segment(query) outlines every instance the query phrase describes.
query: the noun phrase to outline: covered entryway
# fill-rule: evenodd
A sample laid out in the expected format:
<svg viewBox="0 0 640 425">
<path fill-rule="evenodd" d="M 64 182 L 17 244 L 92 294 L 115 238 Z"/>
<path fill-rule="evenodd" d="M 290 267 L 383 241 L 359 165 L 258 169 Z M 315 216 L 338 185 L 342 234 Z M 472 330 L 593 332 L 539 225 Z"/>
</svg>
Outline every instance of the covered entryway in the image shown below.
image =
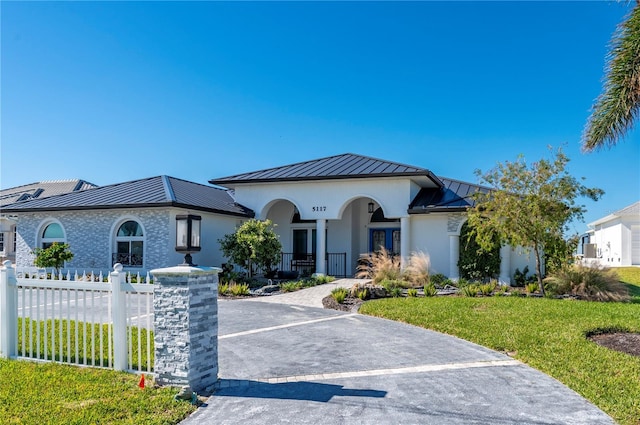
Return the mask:
<svg viewBox="0 0 640 425">
<path fill-rule="evenodd" d="M 320 224 L 318 220 L 303 219 L 293 201 L 280 199 L 272 202 L 265 217 L 276 224 L 275 232 L 279 235 L 283 248 L 280 261 L 277 267 L 281 271 L 296 271 L 300 277 L 305 277 L 317 272 L 337 277 L 343 277 L 351 275 L 347 262 L 347 253 L 339 242 L 339 223 L 333 220 L 323 220 Z M 324 224 L 324 267 L 318 267 L 318 254 L 321 241 L 318 237 L 318 228 Z"/>
</svg>

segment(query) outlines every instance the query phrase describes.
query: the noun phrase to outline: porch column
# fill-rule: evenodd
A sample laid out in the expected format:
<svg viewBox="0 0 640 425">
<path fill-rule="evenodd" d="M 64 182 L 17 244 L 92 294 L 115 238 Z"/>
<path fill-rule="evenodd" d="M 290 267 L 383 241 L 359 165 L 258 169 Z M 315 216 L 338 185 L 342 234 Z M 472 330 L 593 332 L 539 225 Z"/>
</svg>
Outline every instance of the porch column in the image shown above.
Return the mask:
<svg viewBox="0 0 640 425">
<path fill-rule="evenodd" d="M 326 269 L 325 265 L 326 261 L 326 219 L 318 219 L 316 222 L 317 247 L 316 248 L 316 268 L 315 272 L 319 274 L 326 274 Z"/>
<path fill-rule="evenodd" d="M 506 244 L 501 246 L 500 251 L 500 273 L 499 280 L 501 284 L 506 285 L 511 285 L 511 278 L 510 274 L 511 266 L 511 246 Z"/>
<path fill-rule="evenodd" d="M 449 248 L 450 252 L 449 256 L 450 260 L 449 269 L 449 279 L 456 281 L 460 278 L 458 266 L 459 254 L 459 235 L 453 234 L 449 234 Z"/>
<path fill-rule="evenodd" d="M 401 226 L 400 237 L 401 241 L 400 242 L 401 268 L 404 269 L 408 260 L 410 253 L 410 217 L 401 217 L 400 222 Z"/>
</svg>

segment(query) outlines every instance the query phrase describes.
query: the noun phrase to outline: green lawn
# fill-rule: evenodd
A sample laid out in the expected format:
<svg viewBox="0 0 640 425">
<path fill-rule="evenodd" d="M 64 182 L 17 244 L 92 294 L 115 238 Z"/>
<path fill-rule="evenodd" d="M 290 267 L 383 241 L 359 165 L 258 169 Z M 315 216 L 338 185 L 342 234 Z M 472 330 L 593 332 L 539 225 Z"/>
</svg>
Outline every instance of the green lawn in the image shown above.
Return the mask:
<svg viewBox="0 0 640 425">
<path fill-rule="evenodd" d="M 176 424 L 196 409 L 188 402 L 175 402 L 172 397 L 179 391 L 169 388 L 152 388 L 148 387 L 143 390 L 137 386 L 140 377 L 136 375 L 101 369 L 75 367 L 52 363 L 40 363 L 0 359 L 0 423 L 5 424 L 37 425 L 44 424 Z"/>
<path fill-rule="evenodd" d="M 635 302 L 640 302 L 640 267 L 622 267 L 618 268 L 613 268 L 619 274 L 620 280 L 626 284 L 632 297 L 633 297 Z"/>
<path fill-rule="evenodd" d="M 179 390 L 170 388 L 156 389 L 148 387 L 142 390 L 138 387 L 139 377 L 132 374 L 115 372 L 110 370 L 69 366 L 56 363 L 41 363 L 0 359 L 0 424 L 176 424 L 196 409 L 190 403 L 173 401 L 173 397 Z M 64 360 L 71 351 L 71 359 L 75 362 L 76 326 L 75 321 L 30 321 L 26 319 L 23 335 L 22 319 L 18 322 L 20 355 L 24 338 L 26 352 L 39 352 L 42 359 L 47 352 L 47 358 L 51 358 L 51 338 L 53 335 L 56 346 L 55 358 L 59 358 L 59 332 L 62 325 L 63 336 L 62 343 Z M 80 322 L 77 328 L 80 363 L 97 364 L 101 358 L 105 358 L 105 367 L 108 363 L 108 325 L 88 325 Z M 138 354 L 137 349 L 138 329 L 133 327 L 131 335 L 134 349 L 132 360 L 134 369 L 138 367 Z M 147 332 L 142 331 L 142 347 L 146 347 Z M 147 364 L 147 357 L 141 352 L 142 366 Z M 68 326 L 72 331 L 67 341 L 66 333 Z M 88 348 L 85 355 L 83 347 L 86 342 Z M 45 334 L 47 345 L 45 352 Z"/>
<path fill-rule="evenodd" d="M 587 340 L 584 335 L 597 329 L 612 328 L 640 332 L 640 305 L 628 303 L 603 303 L 535 298 L 503 297 L 469 298 L 461 297 L 437 297 L 433 298 L 404 298 L 386 299 L 367 302 L 360 309 L 361 313 L 405 322 L 456 336 L 502 352 L 507 352 L 527 364 L 557 379 L 584 396 L 622 424 L 637 425 L 640 421 L 640 358 L 609 350 Z M 633 278 L 621 277 L 635 286 L 637 277 L 632 270 Z"/>
</svg>

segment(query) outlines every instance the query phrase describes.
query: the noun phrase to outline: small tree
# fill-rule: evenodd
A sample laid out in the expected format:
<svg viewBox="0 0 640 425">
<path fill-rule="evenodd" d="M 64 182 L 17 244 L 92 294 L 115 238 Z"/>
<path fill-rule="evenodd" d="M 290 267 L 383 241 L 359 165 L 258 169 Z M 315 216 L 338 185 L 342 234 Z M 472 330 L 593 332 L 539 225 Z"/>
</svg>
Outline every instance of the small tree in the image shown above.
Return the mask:
<svg viewBox="0 0 640 425">
<path fill-rule="evenodd" d="M 585 210 L 583 205 L 576 205 L 575 198 L 585 196 L 596 201 L 603 193 L 602 189 L 588 188 L 568 173 L 565 168 L 569 160 L 558 148 L 554 159 L 535 162 L 529 167 L 521 155 L 515 162 L 506 162 L 484 174 L 476 170 L 481 181 L 495 189 L 487 193 L 478 192 L 474 196 L 476 203 L 468 212 L 468 223 L 476 229 L 476 241 L 485 249 L 489 249 L 493 243 L 493 238 L 496 233 L 502 242 L 532 250 L 535 254 L 537 279 L 540 290 L 544 296 L 542 265 L 542 257 L 545 250 L 562 239 L 568 223 L 573 219 L 582 219 Z"/>
<path fill-rule="evenodd" d="M 278 263 L 280 254 L 282 250 L 282 246 L 277 235 L 274 230 L 276 225 L 269 220 L 262 221 L 253 219 L 244 223 L 237 229 L 235 233 L 225 235 L 219 242 L 224 255 L 233 263 L 239 265 L 247 270 L 249 277 L 253 277 L 254 267 L 263 270 L 265 274 L 271 272 L 274 265 Z"/>
<path fill-rule="evenodd" d="M 64 243 L 53 242 L 53 244 L 46 248 L 35 248 L 32 253 L 36 256 L 34 263 L 37 267 L 46 268 L 50 267 L 55 268 L 57 274 L 62 267 L 63 267 L 65 262 L 71 260 L 74 256 L 68 244 Z"/>
<path fill-rule="evenodd" d="M 487 250 L 480 246 L 476 240 L 474 229 L 466 221 L 462 227 L 460 234 L 460 248 L 458 265 L 461 277 L 468 280 L 476 280 L 480 281 L 493 278 L 499 274 L 501 261 L 500 256 L 500 240 L 497 234 L 494 234 L 492 246 Z"/>
</svg>

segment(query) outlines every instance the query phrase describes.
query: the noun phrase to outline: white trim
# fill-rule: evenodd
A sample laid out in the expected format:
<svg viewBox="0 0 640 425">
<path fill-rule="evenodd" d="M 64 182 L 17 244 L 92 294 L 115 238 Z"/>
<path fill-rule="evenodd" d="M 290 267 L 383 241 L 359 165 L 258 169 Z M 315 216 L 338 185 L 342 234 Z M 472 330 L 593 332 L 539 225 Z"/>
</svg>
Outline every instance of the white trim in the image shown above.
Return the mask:
<svg viewBox="0 0 640 425">
<path fill-rule="evenodd" d="M 259 213 L 255 218 L 261 220 L 266 220 L 269 212 L 272 207 L 276 204 L 281 201 L 286 201 L 290 203 L 297 209 L 301 216 L 301 219 L 303 219 L 300 207 L 297 203 L 290 198 L 282 197 L 277 198 L 270 201 L 262 207 Z"/>
<path fill-rule="evenodd" d="M 42 248 L 43 243 L 48 242 L 58 242 L 67 243 L 67 233 L 63 224 L 57 219 L 52 217 L 48 217 L 40 222 L 36 229 L 36 233 L 35 242 L 37 248 Z M 44 231 L 50 224 L 57 224 L 61 227 L 63 234 L 63 238 L 48 238 L 45 240 L 42 235 L 43 235 Z"/>
</svg>

